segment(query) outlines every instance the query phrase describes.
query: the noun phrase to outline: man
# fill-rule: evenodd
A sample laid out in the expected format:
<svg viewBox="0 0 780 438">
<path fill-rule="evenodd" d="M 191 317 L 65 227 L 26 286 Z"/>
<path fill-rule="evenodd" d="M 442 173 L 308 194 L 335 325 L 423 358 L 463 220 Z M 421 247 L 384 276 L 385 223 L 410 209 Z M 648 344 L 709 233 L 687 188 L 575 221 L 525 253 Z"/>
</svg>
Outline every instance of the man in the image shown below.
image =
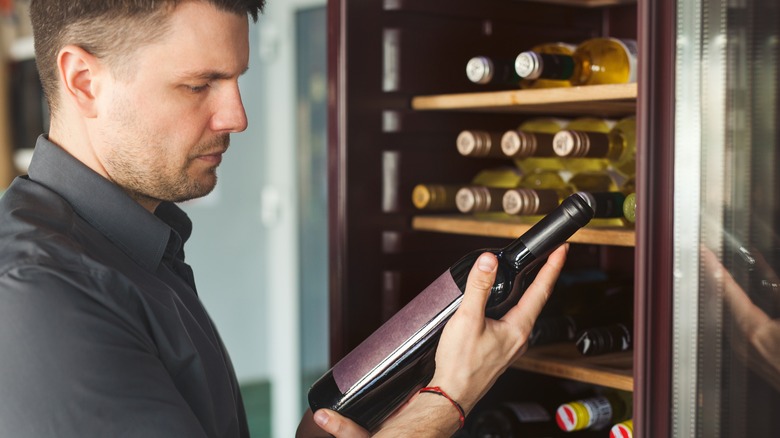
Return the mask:
<svg viewBox="0 0 780 438">
<path fill-rule="evenodd" d="M 38 66 L 51 114 L 50 131 L 38 140 L 28 176 L 16 179 L 0 202 L 0 432 L 0 437 L 245 437 L 249 435 L 242 401 L 229 357 L 196 292 L 193 275 L 184 260 L 183 245 L 192 230 L 190 221 L 174 203 L 208 194 L 216 185 L 216 169 L 228 147 L 230 134 L 245 130 L 247 122 L 237 80 L 249 65 L 248 16 L 256 20 L 263 0 L 32 0 L 31 7 Z M 440 386 L 468 412 L 520 351 L 564 261 L 564 249 L 555 252 L 521 303 L 501 321 L 485 320 L 482 310 L 497 267 L 494 256 L 484 255 L 474 267 L 463 304 L 446 328 L 437 355 L 438 368 L 431 384 Z M 459 415 L 447 399 L 433 394 L 420 394 L 382 427 L 377 436 L 446 436 L 457 430 Z M 298 435 L 368 436 L 367 432 L 337 413 L 323 410 L 304 418 Z"/>
</svg>

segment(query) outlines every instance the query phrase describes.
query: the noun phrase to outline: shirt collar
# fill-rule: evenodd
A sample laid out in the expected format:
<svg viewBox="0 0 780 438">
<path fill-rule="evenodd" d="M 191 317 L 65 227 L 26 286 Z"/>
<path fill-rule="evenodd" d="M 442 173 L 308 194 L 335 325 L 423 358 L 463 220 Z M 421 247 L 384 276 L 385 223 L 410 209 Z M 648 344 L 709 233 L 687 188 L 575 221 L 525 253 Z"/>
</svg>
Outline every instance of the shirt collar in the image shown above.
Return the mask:
<svg viewBox="0 0 780 438">
<path fill-rule="evenodd" d="M 45 186 L 63 197 L 77 213 L 138 263 L 150 270 L 155 270 L 161 261 L 167 247 L 175 255 L 179 254 L 184 243 L 191 233 L 191 222 L 185 213 L 174 204 L 164 201 L 153 215 L 117 186 L 98 174 L 42 135 L 38 138 L 32 160 L 28 171 L 30 179 Z"/>
</svg>

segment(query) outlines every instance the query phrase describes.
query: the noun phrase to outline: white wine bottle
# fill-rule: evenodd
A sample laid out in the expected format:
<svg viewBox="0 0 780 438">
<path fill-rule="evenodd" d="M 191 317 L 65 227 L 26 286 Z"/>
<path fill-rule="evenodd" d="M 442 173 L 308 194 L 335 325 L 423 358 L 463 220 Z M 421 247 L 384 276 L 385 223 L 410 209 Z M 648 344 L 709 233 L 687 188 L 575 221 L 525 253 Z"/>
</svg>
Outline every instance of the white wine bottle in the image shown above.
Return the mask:
<svg viewBox="0 0 780 438">
<path fill-rule="evenodd" d="M 606 175 L 594 173 L 589 179 L 579 176 L 572 179 L 581 186 L 572 185 L 572 180 L 565 182 L 559 173 L 551 171 L 534 172 L 525 176 L 521 184 L 521 188 L 507 190 L 502 199 L 502 205 L 505 212 L 510 215 L 529 216 L 531 221 L 538 219 L 532 217 L 545 214 L 557 206 L 564 199 L 576 191 L 588 191 L 594 198 L 594 205 L 598 206 L 596 214 L 591 222 L 596 222 L 600 225 L 613 225 L 613 223 L 604 223 L 602 218 L 612 218 L 622 215 L 622 194 L 611 191 L 614 187 L 614 181 Z"/>
<path fill-rule="evenodd" d="M 555 118 L 534 118 L 524 122 L 515 130 L 505 131 L 500 140 L 500 147 L 506 157 L 514 159 L 515 164 L 526 174 L 541 170 L 554 170 L 559 171 L 565 168 L 564 161 L 559 158 L 553 148 L 553 139 L 555 134 L 568 125 L 569 121 Z"/>
<path fill-rule="evenodd" d="M 479 84 L 488 84 L 505 85 L 515 87 L 520 85 L 521 79 L 517 74 L 514 67 L 514 59 L 497 58 L 485 56 L 476 56 L 469 59 L 466 65 L 466 76 L 472 83 Z"/>
<path fill-rule="evenodd" d="M 515 69 L 518 76 L 525 80 L 545 80 L 564 81 L 574 86 L 585 85 L 630 83 L 636 82 L 637 66 L 637 46 L 634 40 L 610 38 L 594 38 L 582 42 L 571 55 L 546 53 L 531 50 L 520 53 L 515 59 Z"/>
<path fill-rule="evenodd" d="M 412 202 L 415 207 L 420 210 L 441 212 L 452 211 L 457 211 L 455 199 L 455 195 L 462 185 L 444 184 L 417 184 L 412 191 Z"/>
<path fill-rule="evenodd" d="M 455 196 L 455 201 L 457 208 L 461 213 L 474 214 L 481 218 L 504 218 L 508 215 L 503 212 L 502 203 L 502 198 L 506 190 L 520 186 L 524 177 L 519 169 L 508 166 L 492 169 L 487 169 L 480 172 L 473 178 L 472 183 L 459 189 Z"/>
<path fill-rule="evenodd" d="M 555 149 L 555 136 L 567 130 L 576 131 L 600 133 L 607 134 L 616 124 L 615 120 L 590 117 L 581 117 L 571 121 L 562 129 L 557 132 L 553 139 L 553 148 L 557 156 L 562 162 L 566 169 L 575 174 L 590 171 L 602 171 L 608 168 L 608 162 L 604 160 L 588 158 L 572 157 L 561 157 Z"/>
<path fill-rule="evenodd" d="M 635 133 L 636 121 L 634 116 L 629 116 L 619 121 L 607 132 L 585 129 L 579 129 L 570 126 L 554 135 L 553 146 L 556 153 L 559 157 L 587 159 L 595 167 L 611 168 L 627 177 L 634 175 L 636 166 L 636 138 Z"/>
<path fill-rule="evenodd" d="M 461 303 L 468 275 L 477 258 L 486 250 L 495 254 L 498 260 L 497 276 L 488 298 L 485 313 L 490 318 L 500 318 L 516 304 L 530 283 L 531 273 L 540 262 L 590 220 L 594 213 L 589 198 L 575 193 L 521 236 L 503 248 L 477 250 L 460 259 L 429 286 L 321 377 L 309 390 L 308 398 L 312 412 L 324 407 L 335 410 L 371 431 L 400 406 L 422 385 L 428 382 L 433 375 L 435 351 L 442 329 Z"/>
<path fill-rule="evenodd" d="M 462 130 L 456 138 L 456 146 L 459 153 L 464 156 L 469 157 L 483 157 L 506 158 L 501 146 L 502 137 L 502 133 L 493 131 L 475 130 Z M 553 156 L 557 156 L 553 150 Z"/>
<path fill-rule="evenodd" d="M 535 46 L 530 49 L 531 52 L 546 55 L 562 55 L 570 57 L 574 55 L 576 49 L 576 45 L 560 42 L 553 42 L 549 43 L 545 43 Z M 520 81 L 521 88 L 530 89 L 546 88 L 567 87 L 571 87 L 571 81 L 567 79 L 561 80 L 553 78 L 523 78 Z M 515 69 L 515 74 L 520 80 L 520 77 Z"/>
</svg>

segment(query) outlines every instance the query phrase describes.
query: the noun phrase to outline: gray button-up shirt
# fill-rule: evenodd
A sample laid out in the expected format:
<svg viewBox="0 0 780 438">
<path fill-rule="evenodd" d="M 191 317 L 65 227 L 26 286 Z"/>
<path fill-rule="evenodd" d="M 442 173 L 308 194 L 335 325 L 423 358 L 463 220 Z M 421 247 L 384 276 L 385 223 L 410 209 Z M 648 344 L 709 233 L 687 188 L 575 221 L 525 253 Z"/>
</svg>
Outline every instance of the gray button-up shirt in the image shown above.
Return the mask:
<svg viewBox="0 0 780 438">
<path fill-rule="evenodd" d="M 171 203 L 162 203 L 153 215 L 118 188 L 42 136 L 38 141 L 27 177 L 17 178 L 0 200 L 0 437 L 248 437 L 245 414 L 234 371 L 224 347 L 196 293 L 191 270 L 185 263 L 182 246 L 191 233 L 191 223 L 184 212 Z"/>
</svg>

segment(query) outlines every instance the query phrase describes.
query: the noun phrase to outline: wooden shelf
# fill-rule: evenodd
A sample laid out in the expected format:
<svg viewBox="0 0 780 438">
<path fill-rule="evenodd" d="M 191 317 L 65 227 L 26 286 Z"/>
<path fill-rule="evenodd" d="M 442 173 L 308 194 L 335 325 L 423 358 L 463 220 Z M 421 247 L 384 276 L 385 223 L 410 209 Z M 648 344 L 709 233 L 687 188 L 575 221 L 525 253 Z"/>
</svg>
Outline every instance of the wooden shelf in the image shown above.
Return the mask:
<svg viewBox="0 0 780 438">
<path fill-rule="evenodd" d="M 412 228 L 416 230 L 481 236 L 515 238 L 527 231 L 532 225 L 518 221 L 513 221 L 509 219 L 481 219 L 463 215 L 447 216 L 436 215 L 438 216 L 415 216 L 412 221 Z M 573 243 L 635 247 L 635 234 L 633 230 L 618 228 L 591 228 L 587 227 L 580 230 L 568 240 Z"/>
<path fill-rule="evenodd" d="M 628 391 L 633 391 L 633 352 L 612 353 L 598 356 L 584 357 L 578 352 L 573 344 L 566 343 L 532 347 L 511 366 L 516 369 L 593 384 Z"/>
<path fill-rule="evenodd" d="M 564 88 L 532 89 L 524 90 L 420 96 L 412 98 L 412 108 L 416 110 L 461 110 L 495 112 L 566 114 L 621 116 L 635 113 L 637 90 L 637 83 L 627 84 L 598 85 Z"/>
<path fill-rule="evenodd" d="M 571 6 L 590 7 L 602 7 L 636 3 L 636 0 L 522 0 L 531 2 L 555 4 Z"/>
</svg>

